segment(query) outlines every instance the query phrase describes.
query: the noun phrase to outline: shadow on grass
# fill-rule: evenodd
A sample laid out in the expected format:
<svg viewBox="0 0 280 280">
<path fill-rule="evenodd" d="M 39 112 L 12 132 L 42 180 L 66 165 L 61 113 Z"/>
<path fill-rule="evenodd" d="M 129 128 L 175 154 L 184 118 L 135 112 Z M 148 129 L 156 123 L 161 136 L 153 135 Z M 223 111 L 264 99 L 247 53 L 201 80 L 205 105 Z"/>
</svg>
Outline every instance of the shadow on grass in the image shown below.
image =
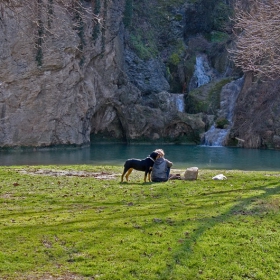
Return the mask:
<svg viewBox="0 0 280 280">
<path fill-rule="evenodd" d="M 216 225 L 224 222 L 237 215 L 243 215 L 243 210 L 257 200 L 266 198 L 275 194 L 279 193 L 280 187 L 275 187 L 275 183 L 268 184 L 249 189 L 243 188 L 232 190 L 219 190 L 204 188 L 203 192 L 194 192 L 192 188 L 197 187 L 195 182 L 188 188 L 184 186 L 174 190 L 171 196 L 169 191 L 175 185 L 146 182 L 137 182 L 125 182 L 111 189 L 109 185 L 100 186 L 95 192 L 91 192 L 89 197 L 81 198 L 73 191 L 74 199 L 68 196 L 69 201 L 65 201 L 62 197 L 54 199 L 50 197 L 46 207 L 40 207 L 36 212 L 32 206 L 29 211 L 18 211 L 5 214 L 8 226 L 3 226 L 3 232 L 12 243 L 15 239 L 13 235 L 19 237 L 22 232 L 33 232 L 35 239 L 25 236 L 21 237 L 30 242 L 30 248 L 35 251 L 39 247 L 43 256 L 55 259 L 52 254 L 56 247 L 68 262 L 73 264 L 80 259 L 88 262 L 89 256 L 94 257 L 94 253 L 90 251 L 86 257 L 82 256 L 83 253 L 97 246 L 100 241 L 112 240 L 121 246 L 126 246 L 126 250 L 133 248 L 133 239 L 129 239 L 126 244 L 121 243 L 128 238 L 144 240 L 142 252 L 150 241 L 147 237 L 157 235 L 166 228 L 170 228 L 175 225 L 182 228 L 187 224 L 191 224 L 195 230 L 191 231 L 187 239 L 182 239 L 176 248 L 167 251 L 172 260 L 167 266 L 161 265 L 162 272 L 156 274 L 163 277 L 158 279 L 171 279 L 177 265 L 181 265 L 185 259 L 192 257 L 192 248 L 204 233 Z M 225 206 L 228 210 L 208 217 L 197 214 L 201 210 L 211 211 L 211 208 L 215 210 L 215 201 L 221 199 L 218 207 Z M 193 219 L 185 219 L 188 210 L 192 211 Z M 23 218 L 21 225 L 17 225 L 16 216 Z M 105 201 L 106 195 L 114 197 L 112 202 Z M 176 220 L 177 210 L 184 215 Z M 172 240 L 174 231 L 170 230 L 168 234 Z M 24 219 L 25 214 L 32 216 L 30 220 Z M 115 233 L 120 233 L 120 236 L 111 239 Z M 80 245 L 79 241 L 83 237 L 86 241 Z M 181 192 L 185 195 L 180 199 Z M 57 260 L 61 258 L 58 252 Z M 229 209 L 232 203 L 236 204 Z M 105 248 L 110 246 L 106 244 Z M 246 197 L 242 197 L 245 193 Z M 249 213 L 245 215 L 253 215 Z"/>
<path fill-rule="evenodd" d="M 192 254 L 192 249 L 195 245 L 197 241 L 204 233 L 218 224 L 223 223 L 230 219 L 233 216 L 237 215 L 241 215 L 248 216 L 257 215 L 261 216 L 261 212 L 252 210 L 253 211 L 249 211 L 243 210 L 248 208 L 254 202 L 258 200 L 264 200 L 271 196 L 275 195 L 280 193 L 280 186 L 275 186 L 274 182 L 265 186 L 258 187 L 248 190 L 259 191 L 264 192 L 264 193 L 253 195 L 249 197 L 241 199 L 236 205 L 228 210 L 228 211 L 218 215 L 207 218 L 201 219 L 197 228 L 190 235 L 188 239 L 183 242 L 181 247 L 173 254 L 173 264 L 169 264 L 166 269 L 162 275 L 165 279 L 173 278 L 171 276 L 175 266 L 182 264 L 184 260 L 190 258 Z M 232 192 L 236 192 L 236 190 L 232 191 L 221 191 L 217 192 L 220 194 Z M 214 191 L 212 194 L 216 194 Z M 241 190 L 244 191 L 244 189 Z"/>
</svg>

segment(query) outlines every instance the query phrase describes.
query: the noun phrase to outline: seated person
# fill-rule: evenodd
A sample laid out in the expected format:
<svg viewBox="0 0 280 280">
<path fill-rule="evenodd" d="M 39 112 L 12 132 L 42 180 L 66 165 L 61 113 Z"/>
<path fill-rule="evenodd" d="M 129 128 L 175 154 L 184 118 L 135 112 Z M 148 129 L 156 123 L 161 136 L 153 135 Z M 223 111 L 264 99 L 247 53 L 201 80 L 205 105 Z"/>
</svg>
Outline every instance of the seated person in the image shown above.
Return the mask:
<svg viewBox="0 0 280 280">
<path fill-rule="evenodd" d="M 173 163 L 168 160 L 164 158 L 165 153 L 164 152 L 162 149 L 158 149 L 154 151 L 157 152 L 159 154 L 155 162 L 154 163 L 151 175 L 151 178 L 152 182 L 164 182 L 168 181 L 170 172 L 170 169 L 173 164 Z"/>
</svg>

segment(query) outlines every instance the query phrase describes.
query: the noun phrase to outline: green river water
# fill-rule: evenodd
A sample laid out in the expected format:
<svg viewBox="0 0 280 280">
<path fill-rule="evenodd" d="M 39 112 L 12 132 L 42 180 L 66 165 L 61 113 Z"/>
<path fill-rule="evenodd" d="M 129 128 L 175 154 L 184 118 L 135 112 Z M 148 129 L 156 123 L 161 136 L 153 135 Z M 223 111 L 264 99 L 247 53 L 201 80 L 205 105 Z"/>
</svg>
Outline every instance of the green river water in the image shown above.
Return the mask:
<svg viewBox="0 0 280 280">
<path fill-rule="evenodd" d="M 280 151 L 276 150 L 245 149 L 239 148 L 216 147 L 202 146 L 174 145 L 131 144 L 130 145 L 113 143 L 111 144 L 95 144 L 90 146 L 75 148 L 71 147 L 63 148 L 49 148 L 30 150 L 32 149 L 13 149 L 0 151 L 0 165 L 48 165 L 52 164 L 63 165 L 83 164 L 102 165 L 123 165 L 124 161 L 129 158 L 135 158 L 142 159 L 148 156 L 154 149 L 159 148 L 165 149 L 166 158 L 173 162 L 173 168 L 186 168 L 195 166 L 201 169 L 223 169 L 227 170 L 231 169 L 246 170 L 262 170 L 275 171 L 280 170 Z"/>
</svg>

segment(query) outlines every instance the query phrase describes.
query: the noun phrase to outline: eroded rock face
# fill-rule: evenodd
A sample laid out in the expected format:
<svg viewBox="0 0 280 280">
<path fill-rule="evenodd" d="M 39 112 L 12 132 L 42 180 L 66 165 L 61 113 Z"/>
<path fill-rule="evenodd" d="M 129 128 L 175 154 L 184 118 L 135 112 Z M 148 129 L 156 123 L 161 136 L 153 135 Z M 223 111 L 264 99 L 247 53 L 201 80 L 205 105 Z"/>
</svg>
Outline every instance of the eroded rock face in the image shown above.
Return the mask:
<svg viewBox="0 0 280 280">
<path fill-rule="evenodd" d="M 173 51 L 171 46 L 175 41 L 181 42 L 179 50 L 173 53 L 174 62 L 180 57 L 182 47 L 190 50 L 184 57 L 189 64 L 191 60 L 191 54 L 203 45 L 204 54 L 211 44 L 198 36 L 188 40 L 188 47 L 183 44 L 183 37 L 193 36 L 197 32 L 207 31 L 214 18 L 206 18 L 202 22 L 199 17 L 192 18 L 194 8 L 199 10 L 197 14 L 203 16 L 209 10 L 217 11 L 208 15 L 219 14 L 215 1 L 183 6 L 174 11 L 174 16 L 170 18 L 171 32 L 163 32 L 159 57 L 145 60 L 139 58 L 125 40 L 127 34 L 123 22 L 126 0 L 99 1 L 85 1 L 86 5 L 94 5 L 99 2 L 101 21 L 89 19 L 85 22 L 80 33 L 74 26 L 73 18 L 64 13 L 54 10 L 59 16 L 51 23 L 50 32 L 46 32 L 40 48 L 35 48 L 37 41 L 34 34 L 38 34 L 38 27 L 32 21 L 32 15 L 26 7 L 21 7 L 20 0 L 14 11 L 2 8 L 0 24 L 0 147 L 31 146 L 46 146 L 66 144 L 81 145 L 94 141 L 163 141 L 193 143 L 199 143 L 205 131 L 214 121 L 214 114 L 230 119 L 232 123 L 226 145 L 240 145 L 247 148 L 257 148 L 261 147 L 280 148 L 280 112 L 279 81 L 262 83 L 252 81 L 248 75 L 235 103 L 234 114 L 229 116 L 229 108 L 233 105 L 231 96 L 240 90 L 235 83 L 229 83 L 221 93 L 220 111 L 213 96 L 219 97 L 220 91 L 215 75 L 210 75 L 213 86 L 202 85 L 201 90 L 193 92 L 193 96 L 185 91 L 187 87 L 179 92 L 187 101 L 186 108 L 191 114 L 180 112 L 176 107 L 170 88 L 181 88 L 171 85 L 165 66 Z M 226 70 L 225 52 L 220 45 L 216 46 L 217 52 L 213 52 L 214 44 L 208 63 L 224 77 L 228 77 L 232 71 Z M 184 68 L 193 68 L 188 64 L 182 66 L 172 80 L 184 81 L 186 73 L 191 76 Z M 25 16 L 19 20 L 14 13 L 20 11 Z M 153 2 L 156 8 L 158 2 Z"/>
<path fill-rule="evenodd" d="M 0 80 L 1 84 L 0 101 L 1 120 L 0 125 L 0 146 L 46 146 L 60 144 L 76 144 L 80 145 L 89 142 L 92 129 L 92 117 L 100 108 L 104 108 L 106 114 L 108 100 L 118 98 L 118 87 L 120 87 L 121 71 L 122 64 L 119 53 L 122 52 L 122 43 L 119 36 L 122 16 L 122 8 L 125 2 L 120 0 L 107 3 L 106 13 L 102 5 L 104 19 L 103 24 L 104 30 L 94 41 L 91 36 L 94 23 L 89 21 L 85 27 L 83 53 L 80 49 L 81 39 L 73 29 L 71 19 L 65 14 L 60 14 L 60 18 L 52 26 L 57 37 L 47 34 L 42 46 L 42 65 L 38 65 L 38 49 L 35 48 L 34 29 L 30 22 L 26 21 L 24 33 L 20 35 L 18 25 L 10 11 L 5 11 L 4 19 L 1 27 L 1 49 Z M 115 5 L 119 5 L 120 9 L 113 9 Z M 55 27 L 60 25 L 64 25 L 63 29 Z M 113 120 L 111 116 L 107 121 Z M 101 126 L 97 122 L 95 126 Z M 66 34 L 65 30 L 70 30 Z M 24 11 L 28 14 L 28 10 Z"/>
<path fill-rule="evenodd" d="M 113 104 L 105 110 L 101 109 L 99 114 L 94 115 L 93 121 L 96 125 L 102 119 L 104 123 L 94 131 L 93 140 L 101 141 L 99 140 L 101 139 L 107 140 L 113 137 L 117 140 L 121 140 L 129 142 L 134 141 L 163 141 L 193 143 L 199 143 L 201 135 L 205 130 L 205 124 L 203 120 L 203 114 L 186 114 L 178 111 L 171 93 L 165 92 L 161 92 L 141 97 L 135 103 L 131 103 L 127 106 L 121 103 L 117 103 Z M 105 121 L 112 117 L 111 121 Z"/>
<path fill-rule="evenodd" d="M 253 81 L 252 76 L 247 75 L 245 79 L 243 88 L 237 100 L 233 122 L 233 126 L 230 135 L 232 140 L 241 139 L 242 141 L 239 140 L 239 145 L 248 148 L 273 148 L 280 149 L 280 122 L 279 118 L 280 112 L 280 98 L 279 94 L 280 88 L 280 82 L 279 80 L 267 82 Z"/>
<path fill-rule="evenodd" d="M 148 94 L 156 92 L 167 91 L 170 89 L 169 84 L 165 77 L 165 66 L 159 60 L 155 59 L 151 59 L 147 61 L 141 60 L 136 54 L 129 50 L 126 50 L 125 56 L 126 60 L 126 71 L 128 75 L 130 81 L 136 85 L 140 89 L 143 94 Z"/>
<path fill-rule="evenodd" d="M 126 0 L 116 0 L 112 1 L 101 1 L 100 13 L 102 17 L 100 32 L 92 36 L 97 21 L 88 20 L 83 27 L 82 35 L 74 29 L 72 19 L 65 14 L 60 14 L 56 21 L 52 23 L 52 29 L 57 36 L 46 33 L 40 51 L 35 46 L 36 41 L 33 35 L 37 27 L 27 20 L 30 12 L 20 5 L 16 7 L 27 14 L 21 22 L 22 33 L 12 11 L 4 9 L 0 28 L 0 143 L 0 147 L 29 146 L 48 146 L 62 144 L 83 145 L 96 138 L 127 141 L 136 140 L 181 139 L 192 142 L 196 142 L 205 128 L 201 113 L 191 116 L 184 113 L 178 112 L 170 100 L 169 85 L 165 78 L 161 63 L 155 59 L 144 65 L 140 60 L 136 66 L 133 61 L 138 58 L 132 54 L 128 56 L 125 63 L 124 39 L 124 29 L 122 19 Z M 135 79 L 135 75 L 141 70 L 143 75 Z M 145 94 L 149 94 L 145 100 Z"/>
</svg>

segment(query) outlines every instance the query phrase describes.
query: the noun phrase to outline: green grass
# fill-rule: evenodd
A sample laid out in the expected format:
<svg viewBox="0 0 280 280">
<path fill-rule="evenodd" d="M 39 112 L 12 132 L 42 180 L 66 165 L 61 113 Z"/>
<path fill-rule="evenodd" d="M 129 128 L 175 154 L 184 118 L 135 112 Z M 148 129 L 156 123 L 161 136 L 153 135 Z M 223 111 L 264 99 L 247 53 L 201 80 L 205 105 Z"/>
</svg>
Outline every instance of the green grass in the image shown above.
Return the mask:
<svg viewBox="0 0 280 280">
<path fill-rule="evenodd" d="M 175 180 L 164 183 L 143 183 L 143 172 L 132 171 L 131 182 L 120 184 L 121 167 L 105 166 L 87 166 L 82 166 L 0 167 L 0 279 L 52 279 L 85 279 L 179 279 L 222 279 L 280 279 L 279 273 L 280 218 L 279 210 L 280 200 L 280 174 L 275 172 L 260 172 L 200 170 L 198 180 L 194 181 L 185 181 Z M 85 171 L 89 173 L 72 176 L 49 176 L 31 173 L 40 170 Z M 219 173 L 223 173 L 228 179 L 224 181 L 215 181 L 210 178 Z"/>
</svg>

